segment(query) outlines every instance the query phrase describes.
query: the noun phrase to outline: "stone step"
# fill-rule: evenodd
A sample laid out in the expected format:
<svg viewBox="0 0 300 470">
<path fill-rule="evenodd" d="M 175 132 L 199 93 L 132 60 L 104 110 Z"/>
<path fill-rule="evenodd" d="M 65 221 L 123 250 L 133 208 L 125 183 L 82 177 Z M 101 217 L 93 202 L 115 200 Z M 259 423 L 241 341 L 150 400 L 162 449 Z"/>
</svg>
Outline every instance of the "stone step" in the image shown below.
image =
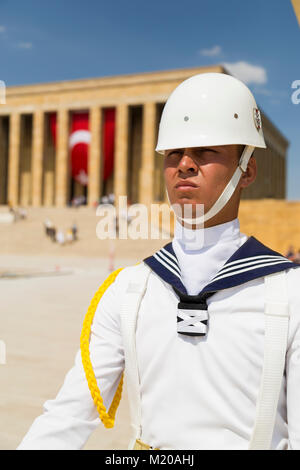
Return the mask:
<svg viewBox="0 0 300 470">
<path fill-rule="evenodd" d="M 62 255 L 102 257 L 107 259 L 117 257 L 131 257 L 138 261 L 149 255 L 167 243 L 168 239 L 148 240 L 98 240 L 96 233 L 97 225 L 100 219 L 93 208 L 83 206 L 79 208 L 56 208 L 52 207 L 32 208 L 27 209 L 28 214 L 26 220 L 18 220 L 13 224 L 1 224 L 0 233 L 0 253 L 31 254 L 40 253 L 58 256 Z M 300 247 L 300 201 L 268 200 L 241 201 L 239 218 L 242 232 L 255 237 L 278 252 L 285 253 L 291 244 L 297 251 Z M 78 241 L 62 247 L 55 243 L 46 237 L 44 223 L 46 218 L 50 219 L 57 228 L 66 231 L 75 221 L 78 227 Z M 2 216 L 8 214 L 7 206 L 0 206 Z"/>
</svg>

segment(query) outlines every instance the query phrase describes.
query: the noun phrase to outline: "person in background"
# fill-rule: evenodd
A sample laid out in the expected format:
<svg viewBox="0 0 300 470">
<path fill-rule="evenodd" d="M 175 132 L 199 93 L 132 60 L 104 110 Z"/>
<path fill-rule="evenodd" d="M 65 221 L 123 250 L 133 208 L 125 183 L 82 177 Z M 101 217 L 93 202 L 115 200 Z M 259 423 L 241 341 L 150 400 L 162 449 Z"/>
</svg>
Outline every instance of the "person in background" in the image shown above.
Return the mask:
<svg viewBox="0 0 300 470">
<path fill-rule="evenodd" d="M 53 225 L 50 230 L 50 237 L 52 241 L 52 242 L 56 242 L 56 231 L 57 231 L 55 226 Z"/>
<path fill-rule="evenodd" d="M 27 218 L 27 212 L 25 208 L 24 207 L 20 207 L 18 212 L 19 214 L 20 219 L 24 220 L 25 219 Z"/>
<path fill-rule="evenodd" d="M 64 232 L 60 229 L 59 229 L 56 234 L 56 241 L 57 241 L 59 245 L 63 246 L 65 242 L 65 237 Z"/>
<path fill-rule="evenodd" d="M 73 239 L 75 242 L 78 238 L 77 236 L 78 230 L 78 228 L 76 222 L 74 221 L 71 228 L 73 237 Z"/>
<path fill-rule="evenodd" d="M 285 256 L 290 260 L 293 261 L 295 257 L 295 251 L 293 246 L 291 245 L 290 245 L 287 252 Z"/>
<path fill-rule="evenodd" d="M 15 222 L 17 219 L 17 213 L 13 206 L 10 202 L 8 202 L 8 206 L 9 212 L 10 213 L 13 215 L 13 221 Z"/>
<path fill-rule="evenodd" d="M 51 232 L 51 229 L 53 225 L 50 219 L 48 218 L 46 218 L 44 222 L 45 232 L 46 236 L 50 236 Z"/>
<path fill-rule="evenodd" d="M 112 193 L 111 192 L 108 196 L 108 200 L 109 204 L 110 204 L 114 205 L 115 201 L 115 195 Z"/>
<path fill-rule="evenodd" d="M 295 254 L 294 262 L 298 264 L 300 264 L 300 249 L 298 249 L 298 251 L 296 255 Z"/>
<path fill-rule="evenodd" d="M 108 204 L 110 203 L 109 200 L 108 196 L 102 196 L 100 202 L 102 204 Z"/>
<path fill-rule="evenodd" d="M 74 239 L 73 234 L 72 228 L 68 228 L 70 229 L 67 229 L 66 236 L 66 241 L 68 244 L 72 243 Z"/>
</svg>

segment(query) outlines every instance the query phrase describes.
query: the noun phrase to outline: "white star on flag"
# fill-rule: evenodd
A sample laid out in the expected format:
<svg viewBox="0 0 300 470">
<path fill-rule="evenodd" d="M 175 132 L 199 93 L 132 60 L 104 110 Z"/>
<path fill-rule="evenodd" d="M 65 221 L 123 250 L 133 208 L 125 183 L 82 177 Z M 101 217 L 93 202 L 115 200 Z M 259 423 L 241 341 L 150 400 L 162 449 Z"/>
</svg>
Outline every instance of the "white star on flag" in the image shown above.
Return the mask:
<svg viewBox="0 0 300 470">
<path fill-rule="evenodd" d="M 83 185 L 86 185 L 88 182 L 88 177 L 87 173 L 83 170 L 80 170 L 80 171 L 76 178 L 79 183 Z"/>
</svg>

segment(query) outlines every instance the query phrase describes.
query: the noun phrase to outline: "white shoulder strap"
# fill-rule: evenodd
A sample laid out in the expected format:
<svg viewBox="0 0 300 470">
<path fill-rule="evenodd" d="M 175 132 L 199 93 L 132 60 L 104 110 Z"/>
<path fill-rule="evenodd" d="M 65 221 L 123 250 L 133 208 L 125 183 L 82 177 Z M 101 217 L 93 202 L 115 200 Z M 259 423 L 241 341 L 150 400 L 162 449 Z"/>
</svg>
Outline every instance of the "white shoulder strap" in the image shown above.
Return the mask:
<svg viewBox="0 0 300 470">
<path fill-rule="evenodd" d="M 286 276 L 286 272 L 282 271 L 265 277 L 265 332 L 264 361 L 260 389 L 256 409 L 256 415 L 255 424 L 249 448 L 251 450 L 266 450 L 270 449 L 271 445 L 277 410 L 283 375 L 284 373 L 288 333 L 289 315 L 289 311 Z"/>
<path fill-rule="evenodd" d="M 148 266 L 142 263 L 131 277 L 126 290 L 121 309 L 121 324 L 125 357 L 125 374 L 127 383 L 128 395 L 131 419 L 131 423 L 133 430 L 133 435 L 129 445 L 128 449 L 133 449 L 136 439 L 140 438 L 141 434 L 141 414 L 140 391 L 140 384 L 136 351 L 136 329 L 138 313 L 141 301 L 146 290 L 149 275 L 151 270 Z"/>
</svg>

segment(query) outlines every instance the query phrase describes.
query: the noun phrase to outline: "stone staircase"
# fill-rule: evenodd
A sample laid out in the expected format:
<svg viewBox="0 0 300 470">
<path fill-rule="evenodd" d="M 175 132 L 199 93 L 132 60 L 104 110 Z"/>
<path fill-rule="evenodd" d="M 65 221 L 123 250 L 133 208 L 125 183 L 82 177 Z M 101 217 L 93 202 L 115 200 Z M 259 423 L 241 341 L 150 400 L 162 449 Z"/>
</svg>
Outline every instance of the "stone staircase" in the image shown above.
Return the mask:
<svg viewBox="0 0 300 470">
<path fill-rule="evenodd" d="M 167 243 L 169 239 L 150 240 L 98 240 L 96 233 L 96 229 L 99 219 L 94 208 L 82 206 L 78 208 L 59 208 L 47 207 L 27 209 L 28 215 L 25 220 L 19 220 L 10 224 L 0 224 L 0 254 L 21 254 L 65 256 L 109 257 L 113 255 L 118 258 L 125 258 L 138 261 L 149 255 Z M 241 201 L 240 216 L 241 231 L 249 235 L 254 235 L 261 241 L 276 250 L 284 253 L 291 244 L 297 251 L 300 247 L 300 202 L 277 200 L 271 200 Z M 78 241 L 69 245 L 61 246 L 53 242 L 45 235 L 44 222 L 48 217 L 58 229 L 62 229 L 64 233 L 75 221 L 78 227 Z M 0 216 L 8 213 L 8 206 L 0 206 Z"/>
<path fill-rule="evenodd" d="M 68 256 L 114 257 L 132 259 L 138 261 L 151 254 L 169 241 L 167 240 L 133 240 L 129 239 L 125 240 L 98 240 L 96 233 L 96 228 L 100 218 L 96 216 L 96 212 L 94 208 L 82 206 L 78 208 L 56 208 L 52 207 L 32 208 L 27 208 L 27 218 L 24 220 L 18 220 L 11 224 L 0 224 L 0 253 L 43 255 L 47 254 L 57 256 L 57 255 Z M 78 240 L 72 243 L 61 246 L 57 243 L 53 243 L 45 233 L 44 221 L 49 218 L 55 227 L 65 232 L 75 221 L 78 228 Z M 0 207 L 0 215 L 8 211 L 7 207 Z"/>
<path fill-rule="evenodd" d="M 0 205 L 0 224 L 4 223 L 5 224 L 9 224 L 14 222 L 14 216 L 9 211 L 8 206 L 2 205 Z"/>
</svg>

